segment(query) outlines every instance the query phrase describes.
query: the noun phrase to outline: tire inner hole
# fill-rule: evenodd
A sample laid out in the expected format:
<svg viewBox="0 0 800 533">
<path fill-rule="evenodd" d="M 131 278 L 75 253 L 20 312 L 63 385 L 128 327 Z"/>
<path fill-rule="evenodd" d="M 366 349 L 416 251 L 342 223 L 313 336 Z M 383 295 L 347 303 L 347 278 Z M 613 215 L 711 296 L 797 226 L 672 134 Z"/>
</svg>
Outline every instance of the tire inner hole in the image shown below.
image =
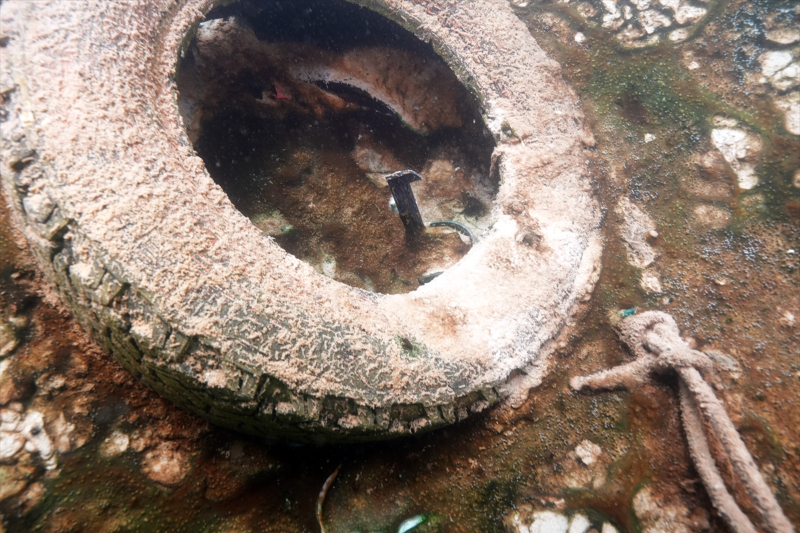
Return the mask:
<svg viewBox="0 0 800 533">
<path fill-rule="evenodd" d="M 492 206 L 499 184 L 490 175 L 490 157 L 495 144 L 480 115 L 478 102 L 430 46 L 396 23 L 368 9 L 342 1 L 244 1 L 213 9 L 198 29 L 179 65 L 177 80 L 180 110 L 189 138 L 216 183 L 222 187 L 237 209 L 287 251 L 338 281 L 373 292 L 402 293 L 416 289 L 430 274 L 453 266 L 470 248 L 470 241 L 449 228 L 429 228 L 415 238 L 406 234 L 400 218 L 390 207 L 391 193 L 384 176 L 408 168 L 422 174 L 423 180 L 412 185 L 424 222 L 455 220 L 479 235 L 489 227 Z"/>
</svg>

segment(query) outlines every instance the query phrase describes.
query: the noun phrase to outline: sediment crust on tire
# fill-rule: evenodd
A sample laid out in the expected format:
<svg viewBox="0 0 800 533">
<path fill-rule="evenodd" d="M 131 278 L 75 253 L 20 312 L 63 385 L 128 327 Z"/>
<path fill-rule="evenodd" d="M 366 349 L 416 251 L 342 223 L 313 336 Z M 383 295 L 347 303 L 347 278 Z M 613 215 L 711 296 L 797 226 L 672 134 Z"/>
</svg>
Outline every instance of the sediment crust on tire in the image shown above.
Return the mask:
<svg viewBox="0 0 800 533">
<path fill-rule="evenodd" d="M 210 1 L 54 2 L 5 1 L 0 12 L 6 40 L 0 71 L 0 90 L 5 95 L 1 168 L 3 187 L 40 268 L 80 323 L 132 373 L 175 403 L 217 424 L 262 436 L 322 441 L 379 439 L 428 430 L 464 419 L 503 398 L 538 384 L 548 369 L 549 342 L 561 331 L 577 303 L 590 293 L 600 268 L 599 209 L 592 195 L 585 154 L 586 137 L 576 96 L 561 78 L 558 65 L 546 57 L 503 1 L 486 0 L 442 6 L 408 1 L 357 2 L 382 13 L 430 41 L 465 84 L 481 98 L 487 124 L 498 142 L 493 161 L 501 180 L 492 232 L 455 267 L 411 294 L 386 296 L 367 293 L 325 278 L 279 248 L 236 211 L 193 152 L 180 123 L 173 84 L 177 60 L 197 24 L 213 5 Z"/>
</svg>

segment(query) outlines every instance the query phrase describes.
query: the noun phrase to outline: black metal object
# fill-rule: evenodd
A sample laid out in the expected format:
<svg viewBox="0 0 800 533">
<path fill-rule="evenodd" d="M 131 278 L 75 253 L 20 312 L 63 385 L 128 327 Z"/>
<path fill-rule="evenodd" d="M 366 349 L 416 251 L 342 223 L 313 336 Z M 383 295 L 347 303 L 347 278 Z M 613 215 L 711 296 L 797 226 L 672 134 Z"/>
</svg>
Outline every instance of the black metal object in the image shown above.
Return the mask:
<svg viewBox="0 0 800 533">
<path fill-rule="evenodd" d="M 404 170 L 385 176 L 395 201 L 401 219 L 407 232 L 414 233 L 421 233 L 425 227 L 411 187 L 411 183 L 422 180 L 421 176 L 412 170 Z"/>
<path fill-rule="evenodd" d="M 429 227 L 449 227 L 455 230 L 461 234 L 468 237 L 471 242 L 471 246 L 473 246 L 477 243 L 477 239 L 471 230 L 466 226 L 458 222 L 447 220 L 449 221 L 434 221 L 429 223 Z"/>
<path fill-rule="evenodd" d="M 418 277 L 418 281 L 419 285 L 423 285 L 428 283 L 440 275 L 444 273 L 443 271 L 438 271 L 432 273 L 426 274 L 422 276 Z"/>
</svg>

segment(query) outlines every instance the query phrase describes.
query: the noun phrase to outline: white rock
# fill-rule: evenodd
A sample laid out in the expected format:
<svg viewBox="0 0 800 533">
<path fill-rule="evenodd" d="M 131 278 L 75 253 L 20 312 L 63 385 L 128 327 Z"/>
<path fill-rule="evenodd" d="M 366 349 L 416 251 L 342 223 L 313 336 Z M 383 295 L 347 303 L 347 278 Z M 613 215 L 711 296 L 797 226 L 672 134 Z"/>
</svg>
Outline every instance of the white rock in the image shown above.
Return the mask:
<svg viewBox="0 0 800 533">
<path fill-rule="evenodd" d="M 766 77 L 771 77 L 790 64 L 792 60 L 792 54 L 788 51 L 767 51 L 761 55 L 758 59 L 761 65 L 762 72 Z"/>
<path fill-rule="evenodd" d="M 602 27 L 607 29 L 614 30 L 618 29 L 624 22 L 624 20 L 621 15 L 618 11 L 614 13 L 605 14 L 602 19 L 603 20 Z"/>
<path fill-rule="evenodd" d="M 720 229 L 728 225 L 731 219 L 730 213 L 724 209 L 713 205 L 705 204 L 701 204 L 696 206 L 693 212 L 693 218 L 696 225 L 703 230 Z"/>
<path fill-rule="evenodd" d="M 5 360 L 0 360 L 0 383 L 2 383 L 6 371 L 10 364 L 10 360 L 8 359 L 3 359 Z"/>
<path fill-rule="evenodd" d="M 779 319 L 779 323 L 784 326 L 792 328 L 796 327 L 796 318 L 794 314 L 786 310 Z"/>
<path fill-rule="evenodd" d="M 335 260 L 331 257 L 327 257 L 322 263 L 321 268 L 323 274 L 331 278 L 335 277 L 337 269 L 337 265 Z"/>
<path fill-rule="evenodd" d="M 567 533 L 569 524 L 568 519 L 563 515 L 548 511 L 534 513 L 534 520 L 529 529 L 530 533 Z"/>
<path fill-rule="evenodd" d="M 55 205 L 49 197 L 44 193 L 28 195 L 23 200 L 23 206 L 26 213 L 34 218 L 38 223 L 44 223 L 50 215 L 54 209 Z"/>
<path fill-rule="evenodd" d="M 742 371 L 739 363 L 727 354 L 718 350 L 709 349 L 703 351 L 714 363 L 716 368 L 734 374 L 741 374 Z"/>
<path fill-rule="evenodd" d="M 652 3 L 652 0 L 631 0 L 631 2 L 637 9 L 641 10 L 645 10 L 649 8 L 651 3 Z"/>
<path fill-rule="evenodd" d="M 787 131 L 795 135 L 800 135 L 800 92 L 793 92 L 785 96 L 776 98 L 775 101 L 776 107 L 783 111 L 785 115 L 784 125 Z"/>
<path fill-rule="evenodd" d="M 641 525 L 643 533 L 658 533 L 666 531 L 673 533 L 691 533 L 695 531 L 689 511 L 680 501 L 665 500 L 663 495 L 654 492 L 651 486 L 646 486 L 637 492 L 632 501 L 634 512 Z"/>
<path fill-rule="evenodd" d="M 800 29 L 789 27 L 784 28 L 779 28 L 767 31 L 766 36 L 767 40 L 778 44 L 787 45 L 800 41 Z"/>
<path fill-rule="evenodd" d="M 623 219 L 621 231 L 623 240 L 625 242 L 628 260 L 632 266 L 643 269 L 653 263 L 657 254 L 645 240 L 645 235 L 649 232 L 656 229 L 655 224 L 649 216 L 637 206 L 631 202 L 629 198 L 622 197 L 615 210 Z"/>
<path fill-rule="evenodd" d="M 602 0 L 602 4 L 605 10 L 609 13 L 616 13 L 617 11 L 617 1 L 615 0 Z"/>
<path fill-rule="evenodd" d="M 618 533 L 618 531 L 614 526 L 607 522 L 603 524 L 602 528 L 601 533 Z"/>
<path fill-rule="evenodd" d="M 681 5 L 675 12 L 675 19 L 678 24 L 695 23 L 706 14 L 707 10 L 704 8 L 686 5 Z"/>
<path fill-rule="evenodd" d="M 642 275 L 640 284 L 643 289 L 648 292 L 657 294 L 663 292 L 663 288 L 660 281 L 658 273 L 653 270 L 649 269 L 642 272 Z"/>
<path fill-rule="evenodd" d="M 689 34 L 688 30 L 683 28 L 679 28 L 669 33 L 668 37 L 671 41 L 675 42 L 679 42 L 683 41 L 688 38 Z"/>
<path fill-rule="evenodd" d="M 15 432 L 4 432 L 0 432 L 0 462 L 8 460 L 12 458 L 21 450 L 25 443 L 25 437 Z"/>
<path fill-rule="evenodd" d="M 578 514 L 573 516 L 570 522 L 568 533 L 586 533 L 591 526 L 591 522 L 582 514 Z"/>
<path fill-rule="evenodd" d="M 699 68 L 700 66 L 698 62 L 697 61 L 693 61 L 688 65 L 688 69 L 691 70 L 695 70 Z"/>
<path fill-rule="evenodd" d="M 644 141 L 645 143 L 649 143 L 655 140 L 656 138 L 657 137 L 653 134 L 648 133 L 644 135 Z"/>
<path fill-rule="evenodd" d="M 584 440 L 575 449 L 576 454 L 584 465 L 588 466 L 596 462 L 602 453 L 602 449 L 596 444 L 588 440 Z"/>
<path fill-rule="evenodd" d="M 656 10 L 651 9 L 644 11 L 639 14 L 639 20 L 647 33 L 650 34 L 654 33 L 659 27 L 669 27 L 672 23 L 671 19 Z"/>
<path fill-rule="evenodd" d="M 659 0 L 659 3 L 663 6 L 672 10 L 675 11 L 680 7 L 681 0 Z"/>
<path fill-rule="evenodd" d="M 20 434 L 24 436 L 26 440 L 25 449 L 31 452 L 38 452 L 45 465 L 48 470 L 54 469 L 57 465 L 54 446 L 44 428 L 43 417 L 42 413 L 35 411 L 28 411 L 24 419 L 20 424 L 19 429 Z"/>
<path fill-rule="evenodd" d="M 18 423 L 20 422 L 21 418 L 20 414 L 14 410 L 8 409 L 0 409 L 0 431 L 7 431 L 9 432 L 17 430 Z"/>
<path fill-rule="evenodd" d="M 770 81 L 774 88 L 781 91 L 786 91 L 800 84 L 800 63 L 795 62 L 780 71 L 770 78 Z"/>
<path fill-rule="evenodd" d="M 168 486 L 180 483 L 189 473 L 191 469 L 190 456 L 188 452 L 179 448 L 176 448 L 174 443 L 166 442 L 162 442 L 157 448 L 147 451 L 143 457 L 142 464 L 145 475 L 153 481 L 159 484 Z"/>
<path fill-rule="evenodd" d="M 625 20 L 629 20 L 631 19 L 633 15 L 633 11 L 631 7 L 627 5 L 626 4 L 623 8 L 623 16 Z"/>
<path fill-rule="evenodd" d="M 591 18 L 597 15 L 597 10 L 589 3 L 584 2 L 577 4 L 576 8 L 580 15 L 585 18 Z"/>
<path fill-rule="evenodd" d="M 57 419 L 51 426 L 51 433 L 55 442 L 56 450 L 60 453 L 68 453 L 72 448 L 72 440 L 71 436 L 76 427 L 75 425 L 67 422 L 62 411 Z"/>
<path fill-rule="evenodd" d="M 793 186 L 796 188 L 800 188 L 800 169 L 796 171 L 795 172 L 793 178 Z"/>
<path fill-rule="evenodd" d="M 585 35 L 581 32 L 577 32 L 574 37 L 575 42 L 579 43 L 579 44 L 584 42 L 585 40 Z"/>
<path fill-rule="evenodd" d="M 736 119 L 722 115 L 715 115 L 712 120 L 714 126 L 721 127 L 729 128 L 733 128 L 737 126 L 738 122 Z"/>
<path fill-rule="evenodd" d="M 125 452 L 129 448 L 130 442 L 129 436 L 125 433 L 115 429 L 105 440 L 101 446 L 100 450 L 101 454 L 107 457 L 115 457 Z"/>
<path fill-rule="evenodd" d="M 616 34 L 617 39 L 621 41 L 622 43 L 630 45 L 635 41 L 646 35 L 646 32 L 640 27 L 628 24 L 621 31 Z"/>
<path fill-rule="evenodd" d="M 529 528 L 525 525 L 521 521 L 519 513 L 515 512 L 512 518 L 511 525 L 515 533 L 529 533 Z"/>
<path fill-rule="evenodd" d="M 7 324 L 4 320 L 0 319 L 0 358 L 4 357 L 12 352 L 17 346 L 19 341 L 15 332 L 11 325 Z"/>
<path fill-rule="evenodd" d="M 751 162 L 760 151 L 762 145 L 760 137 L 738 129 L 726 128 L 712 129 L 712 141 L 733 169 L 737 176 L 740 188 L 746 190 L 752 189 L 758 182 L 758 178 L 755 173 L 755 167 Z"/>
</svg>

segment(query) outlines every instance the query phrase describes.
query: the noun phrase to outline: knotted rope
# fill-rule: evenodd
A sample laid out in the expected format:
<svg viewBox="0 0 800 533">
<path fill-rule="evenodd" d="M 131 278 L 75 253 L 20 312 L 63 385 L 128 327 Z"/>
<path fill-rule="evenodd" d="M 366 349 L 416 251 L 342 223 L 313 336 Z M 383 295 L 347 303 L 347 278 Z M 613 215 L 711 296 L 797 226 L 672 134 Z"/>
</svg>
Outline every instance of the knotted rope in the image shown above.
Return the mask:
<svg viewBox="0 0 800 533">
<path fill-rule="evenodd" d="M 692 349 L 681 339 L 677 325 L 672 317 L 662 312 L 650 311 L 624 319 L 620 328 L 620 337 L 630 348 L 637 358 L 632 362 L 585 377 L 574 377 L 571 381 L 572 389 L 613 389 L 632 386 L 644 382 L 653 371 L 676 370 L 680 378 L 680 400 L 683 424 L 693 461 L 715 508 L 735 533 L 757 533 L 757 529 L 743 512 L 727 489 L 710 450 L 704 429 L 710 427 L 721 444 L 725 454 L 770 533 L 792 533 L 794 530 L 759 471 L 723 406 L 703 377 L 712 367 L 712 361 L 703 353 Z"/>
</svg>

